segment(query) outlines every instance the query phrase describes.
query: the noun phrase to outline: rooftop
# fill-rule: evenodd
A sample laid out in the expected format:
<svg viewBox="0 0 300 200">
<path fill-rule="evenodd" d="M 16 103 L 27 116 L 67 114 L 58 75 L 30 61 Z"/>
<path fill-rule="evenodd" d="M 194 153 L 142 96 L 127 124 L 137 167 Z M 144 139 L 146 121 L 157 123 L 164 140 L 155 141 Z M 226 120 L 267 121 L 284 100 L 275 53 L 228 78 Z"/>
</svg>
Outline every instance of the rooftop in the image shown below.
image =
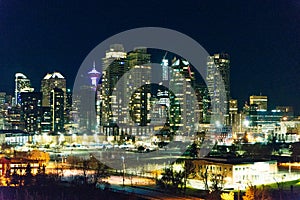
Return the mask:
<svg viewBox="0 0 300 200">
<path fill-rule="evenodd" d="M 55 72 L 51 74 L 48 73 L 44 78 L 45 79 L 56 79 L 54 78 L 60 79 L 64 79 L 64 76 L 59 72 Z"/>
<path fill-rule="evenodd" d="M 211 157 L 204 157 L 206 158 L 191 159 L 194 160 L 201 160 L 209 162 L 219 163 L 228 164 L 249 164 L 257 162 L 276 162 L 276 160 L 272 160 L 260 158 L 245 158 L 241 157 L 235 158 Z"/>
</svg>

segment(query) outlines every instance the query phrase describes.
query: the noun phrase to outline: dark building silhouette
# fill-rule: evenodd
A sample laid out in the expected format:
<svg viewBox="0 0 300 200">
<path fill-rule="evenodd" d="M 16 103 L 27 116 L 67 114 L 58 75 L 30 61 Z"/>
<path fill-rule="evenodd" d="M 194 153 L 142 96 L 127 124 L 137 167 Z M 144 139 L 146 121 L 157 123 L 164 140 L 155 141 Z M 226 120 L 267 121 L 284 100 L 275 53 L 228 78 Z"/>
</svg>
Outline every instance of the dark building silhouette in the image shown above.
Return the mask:
<svg viewBox="0 0 300 200">
<path fill-rule="evenodd" d="M 51 120 L 51 131 L 55 132 L 55 133 L 59 132 L 63 132 L 64 130 L 64 92 L 62 89 L 58 88 L 55 88 L 51 90 L 50 97 L 50 102 Z"/>
<path fill-rule="evenodd" d="M 42 93 L 40 92 L 28 92 L 24 93 L 21 93 L 21 120 L 24 121 L 24 129 L 29 133 L 39 133 L 41 132 L 41 128 L 42 108 Z"/>
</svg>

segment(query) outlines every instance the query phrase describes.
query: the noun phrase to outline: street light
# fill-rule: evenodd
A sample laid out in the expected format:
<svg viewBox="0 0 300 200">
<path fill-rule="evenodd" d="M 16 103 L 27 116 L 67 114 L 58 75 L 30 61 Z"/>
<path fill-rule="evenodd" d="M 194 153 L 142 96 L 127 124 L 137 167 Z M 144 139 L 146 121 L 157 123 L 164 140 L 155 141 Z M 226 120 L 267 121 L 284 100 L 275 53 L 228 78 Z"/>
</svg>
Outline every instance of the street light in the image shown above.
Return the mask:
<svg viewBox="0 0 300 200">
<path fill-rule="evenodd" d="M 238 185 L 238 200 L 240 200 L 240 187 L 241 181 L 239 181 L 235 183 L 239 184 Z"/>
<path fill-rule="evenodd" d="M 243 126 L 246 128 L 248 128 L 250 124 L 250 121 L 248 119 L 244 119 L 243 122 Z"/>
<path fill-rule="evenodd" d="M 125 160 L 124 156 L 120 157 L 122 158 L 123 170 L 123 186 L 124 188 L 125 176 Z"/>
</svg>

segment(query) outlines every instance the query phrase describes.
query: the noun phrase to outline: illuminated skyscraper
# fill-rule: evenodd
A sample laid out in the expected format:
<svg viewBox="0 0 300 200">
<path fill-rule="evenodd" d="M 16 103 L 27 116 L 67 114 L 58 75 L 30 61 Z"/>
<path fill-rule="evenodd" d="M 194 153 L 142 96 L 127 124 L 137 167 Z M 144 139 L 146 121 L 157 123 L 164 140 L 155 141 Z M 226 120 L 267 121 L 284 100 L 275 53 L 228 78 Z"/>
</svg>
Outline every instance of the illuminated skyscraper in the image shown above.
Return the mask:
<svg viewBox="0 0 300 200">
<path fill-rule="evenodd" d="M 172 70 L 170 70 L 170 88 L 174 95 L 170 95 L 170 127 L 174 130 L 181 129 L 181 134 L 187 134 L 191 133 L 194 129 L 194 125 L 198 122 L 199 113 L 200 111 L 196 108 L 198 107 L 194 101 L 196 98 L 194 95 L 193 89 L 192 87 L 194 79 L 194 74 L 191 69 L 190 63 L 188 61 L 181 59 L 174 59 L 172 63 Z"/>
<path fill-rule="evenodd" d="M 122 123 L 125 119 L 121 118 L 122 112 L 126 112 L 122 108 L 122 104 L 117 100 L 117 96 L 123 99 L 124 97 L 125 84 L 124 79 L 120 80 L 122 76 L 127 70 L 125 65 L 127 53 L 124 51 L 124 47 L 120 44 L 113 44 L 106 52 L 105 57 L 102 59 L 103 63 L 103 71 L 102 82 L 100 90 L 100 96 L 101 102 L 99 102 L 100 108 L 99 119 L 100 117 L 100 126 L 105 130 L 101 130 L 106 133 L 104 134 L 110 135 L 114 135 L 118 134 L 118 130 L 115 130 L 116 124 L 117 122 Z M 116 86 L 118 81 L 121 88 L 117 90 Z M 113 110 L 116 112 L 113 116 Z"/>
<path fill-rule="evenodd" d="M 130 91 L 135 91 L 132 96 L 125 98 L 129 100 L 129 111 L 132 121 L 140 126 L 145 126 L 149 125 L 150 121 L 150 104 L 151 90 L 150 92 L 151 75 L 150 54 L 148 54 L 146 48 L 137 48 L 128 54 L 127 59 L 127 63 L 128 67 L 131 71 L 131 73 L 126 73 L 127 77 L 126 90 L 125 94 L 130 94 Z M 133 129 L 133 134 L 135 131 Z"/>
<path fill-rule="evenodd" d="M 103 127 L 103 131 L 106 135 L 133 134 L 141 133 L 143 126 L 147 126 L 150 121 L 150 113 L 149 115 L 150 105 L 149 100 L 151 96 L 150 91 L 151 68 L 150 64 L 150 54 L 148 54 L 146 48 L 137 48 L 127 54 L 124 51 L 123 45 L 112 45 L 106 53 L 106 55 L 103 59 L 103 64 L 104 68 L 103 73 L 101 89 L 102 104 L 100 115 L 101 113 L 101 126 Z M 138 129 L 135 125 L 142 126 Z"/>
<path fill-rule="evenodd" d="M 159 99 L 159 103 L 166 112 L 168 112 L 168 110 L 170 106 L 169 91 L 167 90 L 168 84 L 169 86 L 169 63 L 168 59 L 166 59 L 167 52 L 166 52 L 163 58 L 161 63 L 162 69 L 162 79 L 164 87 L 166 87 L 167 88 L 163 89 L 158 90 L 157 96 Z M 167 114 L 169 113 L 165 113 Z M 167 115 L 166 117 L 168 117 Z"/>
<path fill-rule="evenodd" d="M 33 92 L 34 90 L 31 86 L 30 80 L 23 74 L 21 73 L 16 73 L 15 76 L 15 103 L 16 105 L 20 105 L 21 103 L 20 93 L 23 92 Z"/>
<path fill-rule="evenodd" d="M 59 88 L 53 88 L 50 93 L 50 102 L 51 120 L 51 130 L 55 132 L 55 133 L 64 131 L 64 99 L 65 99 L 63 90 Z"/>
<path fill-rule="evenodd" d="M 64 107 L 65 109 L 65 124 L 68 123 L 73 122 L 72 119 L 72 114 L 73 116 L 72 109 L 72 100 L 73 102 L 72 95 L 72 91 L 69 89 L 67 89 L 66 96 L 66 103 Z"/>
<path fill-rule="evenodd" d="M 209 95 L 211 99 L 211 105 L 215 107 L 210 108 L 216 113 L 212 113 L 220 116 L 223 124 L 228 124 L 229 103 L 230 97 L 230 58 L 228 54 L 224 53 L 216 54 L 208 57 L 207 66 L 207 78 L 206 76 L 208 91 L 209 91 Z"/>
<path fill-rule="evenodd" d="M 62 74 L 58 72 L 54 72 L 54 73 L 46 75 L 41 82 L 41 91 L 43 94 L 43 102 L 42 100 L 43 106 L 48 107 L 50 106 L 50 95 L 51 91 L 55 88 L 59 88 L 63 91 L 64 95 L 64 104 L 66 104 L 66 80 Z"/>
<path fill-rule="evenodd" d="M 169 79 L 169 72 L 168 74 L 169 68 L 168 63 L 168 59 L 166 59 L 167 51 L 164 57 L 163 57 L 161 65 L 162 67 L 162 80 L 164 81 L 168 81 Z"/>
</svg>

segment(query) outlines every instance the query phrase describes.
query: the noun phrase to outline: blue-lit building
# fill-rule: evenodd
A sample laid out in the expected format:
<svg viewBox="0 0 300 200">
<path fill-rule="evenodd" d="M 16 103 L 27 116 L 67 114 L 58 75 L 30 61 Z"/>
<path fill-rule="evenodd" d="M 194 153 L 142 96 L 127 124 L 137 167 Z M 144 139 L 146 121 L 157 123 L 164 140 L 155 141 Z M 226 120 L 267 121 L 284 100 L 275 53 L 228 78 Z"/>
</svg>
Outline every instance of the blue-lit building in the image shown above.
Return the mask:
<svg viewBox="0 0 300 200">
<path fill-rule="evenodd" d="M 260 110 L 256 104 L 253 104 L 248 107 L 244 114 L 245 114 L 245 119 L 243 123 L 245 127 L 247 132 L 252 133 L 251 138 L 249 138 L 250 142 L 251 140 L 255 141 L 259 141 L 255 135 L 254 133 L 258 133 L 263 135 L 258 136 L 262 139 L 259 140 L 262 141 L 270 140 L 278 135 L 277 134 L 280 132 L 280 123 L 285 113 L 280 110 L 270 110 L 272 111 L 264 110 Z"/>
</svg>

